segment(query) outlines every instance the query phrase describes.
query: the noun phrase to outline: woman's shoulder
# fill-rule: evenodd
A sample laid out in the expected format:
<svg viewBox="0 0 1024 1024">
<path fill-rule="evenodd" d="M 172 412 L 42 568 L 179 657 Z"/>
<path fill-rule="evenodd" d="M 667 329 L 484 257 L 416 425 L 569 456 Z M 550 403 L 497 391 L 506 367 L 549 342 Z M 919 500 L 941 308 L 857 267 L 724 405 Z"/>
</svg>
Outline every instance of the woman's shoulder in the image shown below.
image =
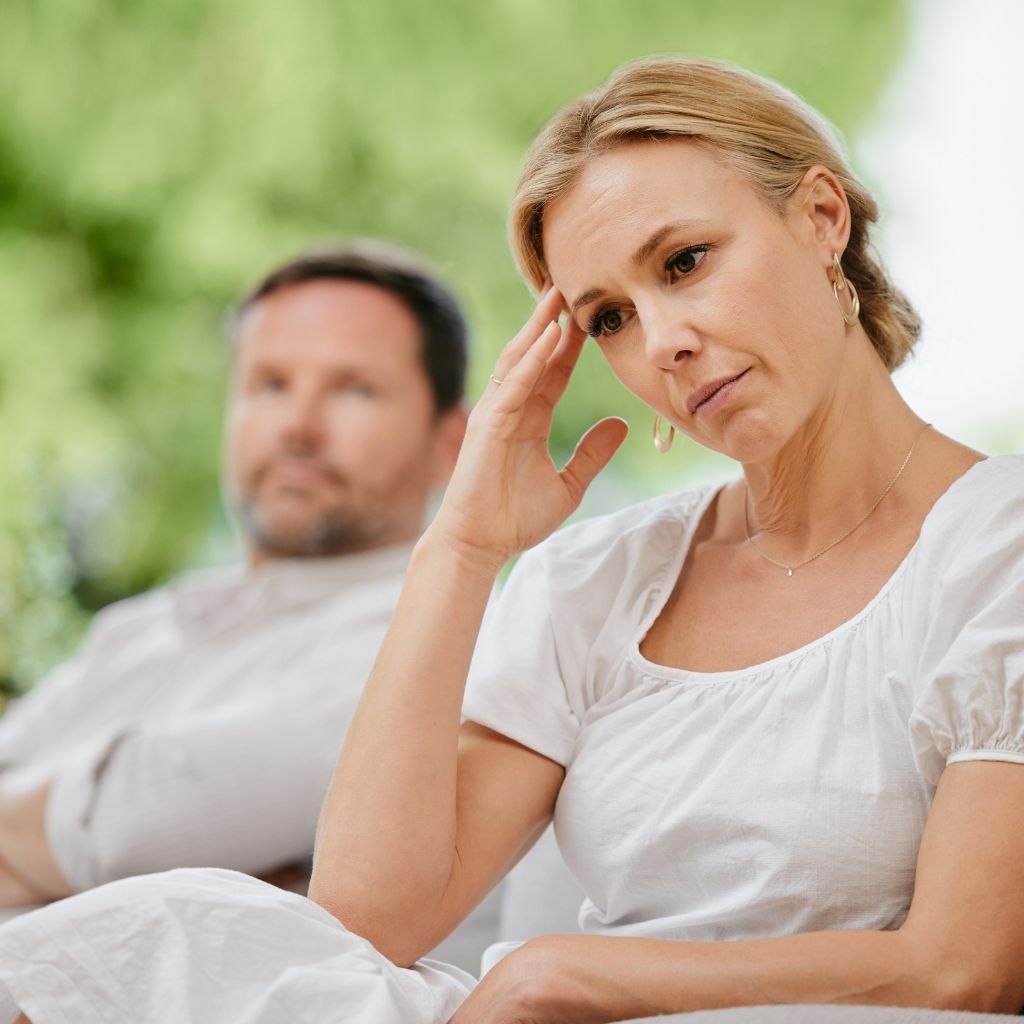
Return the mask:
<svg viewBox="0 0 1024 1024">
<path fill-rule="evenodd" d="M 537 560 L 557 566 L 568 573 L 574 566 L 581 569 L 605 566 L 610 562 L 641 561 L 646 565 L 656 565 L 666 556 L 676 552 L 706 506 L 715 488 L 704 487 L 657 496 L 628 506 L 616 511 L 580 520 L 563 527 L 530 553 Z"/>
<path fill-rule="evenodd" d="M 909 608 L 917 608 L 922 629 L 931 629 L 940 610 L 942 617 L 969 617 L 996 594 L 1024 576 L 1024 454 L 994 456 L 977 462 L 951 484 L 934 505 L 925 520 L 901 584 Z"/>
<path fill-rule="evenodd" d="M 1024 454 L 1007 454 L 981 459 L 954 481 L 934 505 L 922 528 L 922 539 L 931 548 L 944 550 L 951 556 L 974 540 L 997 535 L 1010 544 L 1015 537 L 1024 544 Z"/>
</svg>

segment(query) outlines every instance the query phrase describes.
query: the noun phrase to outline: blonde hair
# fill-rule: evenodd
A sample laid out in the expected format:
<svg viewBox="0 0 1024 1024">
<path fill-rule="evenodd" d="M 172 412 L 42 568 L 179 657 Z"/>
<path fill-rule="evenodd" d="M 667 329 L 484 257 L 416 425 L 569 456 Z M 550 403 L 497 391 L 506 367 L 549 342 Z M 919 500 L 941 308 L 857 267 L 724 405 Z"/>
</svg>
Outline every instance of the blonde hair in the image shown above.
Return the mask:
<svg viewBox="0 0 1024 1024">
<path fill-rule="evenodd" d="M 714 61 L 679 58 L 653 58 L 625 65 L 603 86 L 569 105 L 549 122 L 530 148 L 513 196 L 509 222 L 510 244 L 523 277 L 537 289 L 548 275 L 541 236 L 545 207 L 571 189 L 588 160 L 623 143 L 672 137 L 687 138 L 708 145 L 757 186 L 766 202 L 779 213 L 809 168 L 819 163 L 832 171 L 845 189 L 851 212 L 851 234 L 842 260 L 844 272 L 860 294 L 862 326 L 890 372 L 900 365 L 910 353 L 920 334 L 920 319 L 902 292 L 891 281 L 869 239 L 869 227 L 878 220 L 878 207 L 872 196 L 850 171 L 835 132 L 821 116 L 784 87 L 738 68 Z"/>
</svg>

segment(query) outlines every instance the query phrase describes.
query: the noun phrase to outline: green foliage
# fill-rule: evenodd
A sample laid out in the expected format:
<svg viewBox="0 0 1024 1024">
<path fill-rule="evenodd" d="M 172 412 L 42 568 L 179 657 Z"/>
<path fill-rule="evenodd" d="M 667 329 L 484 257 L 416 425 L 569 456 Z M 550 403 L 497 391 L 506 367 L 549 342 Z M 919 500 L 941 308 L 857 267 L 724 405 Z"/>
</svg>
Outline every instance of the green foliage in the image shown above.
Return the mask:
<svg viewBox="0 0 1024 1024">
<path fill-rule="evenodd" d="M 903 44 L 905 5 L 894 0 L 856 0 L 824 6 L 815 0 L 639 0 L 633 3 L 521 0 L 356 3 L 349 0 L 196 0 L 75 3 L 70 0 L 5 0 L 0 49 L 0 423 L 6 443 L 0 458 L 0 681 L 9 688 L 25 685 L 75 645 L 89 612 L 111 600 L 140 590 L 207 556 L 226 534 L 217 484 L 220 408 L 226 368 L 219 323 L 233 296 L 271 265 L 314 240 L 356 234 L 389 238 L 427 253 L 457 287 L 477 328 L 474 384 L 485 382 L 493 355 L 531 308 L 504 244 L 504 209 L 525 147 L 548 116 L 627 59 L 651 52 L 681 52 L 727 58 L 786 82 L 849 132 L 870 109 Z M 554 443 L 563 451 L 599 416 L 615 410 L 636 423 L 617 471 L 642 489 L 655 464 L 649 453 L 649 419 L 590 351 L 585 358 L 586 387 L 574 387 L 559 412 Z"/>
</svg>

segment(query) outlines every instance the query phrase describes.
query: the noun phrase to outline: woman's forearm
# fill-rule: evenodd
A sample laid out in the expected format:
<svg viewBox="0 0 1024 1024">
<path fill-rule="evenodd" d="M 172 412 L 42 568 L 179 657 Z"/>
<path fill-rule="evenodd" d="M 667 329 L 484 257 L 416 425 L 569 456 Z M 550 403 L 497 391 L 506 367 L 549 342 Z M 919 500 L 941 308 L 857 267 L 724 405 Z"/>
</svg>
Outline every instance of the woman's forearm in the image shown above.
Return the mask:
<svg viewBox="0 0 1024 1024">
<path fill-rule="evenodd" d="M 987 991 L 977 983 L 970 964 L 945 962 L 939 953 L 903 930 L 823 932 L 760 940 L 709 942 L 690 942 L 592 936 L 554 936 L 530 942 L 496 969 L 507 968 L 505 978 L 487 976 L 476 998 L 487 998 L 483 988 L 489 981 L 513 991 L 529 989 L 530 1012 L 536 1011 L 537 1019 L 590 1024 L 651 1015 L 738 1006 L 781 1004 L 856 1004 L 975 1009 L 991 1012 L 1014 1012 L 991 1004 Z M 471 1000 L 466 1008 L 466 1023 L 473 1021 Z"/>
<path fill-rule="evenodd" d="M 848 931 L 815 933 L 764 940 L 706 943 L 692 942 L 659 944 L 663 957 L 656 960 L 657 989 L 662 1000 L 678 1010 L 743 1005 L 800 1003 L 837 1003 L 927 1005 L 933 998 L 924 985 L 914 949 L 901 932 Z"/>
<path fill-rule="evenodd" d="M 371 938 L 394 917 L 414 929 L 410 914 L 431 915 L 445 893 L 455 853 L 457 741 L 463 693 L 477 633 L 500 565 L 492 557 L 461 549 L 427 531 L 415 549 L 395 613 L 346 737 L 320 819 L 310 897 L 343 919 L 349 927 Z"/>
</svg>

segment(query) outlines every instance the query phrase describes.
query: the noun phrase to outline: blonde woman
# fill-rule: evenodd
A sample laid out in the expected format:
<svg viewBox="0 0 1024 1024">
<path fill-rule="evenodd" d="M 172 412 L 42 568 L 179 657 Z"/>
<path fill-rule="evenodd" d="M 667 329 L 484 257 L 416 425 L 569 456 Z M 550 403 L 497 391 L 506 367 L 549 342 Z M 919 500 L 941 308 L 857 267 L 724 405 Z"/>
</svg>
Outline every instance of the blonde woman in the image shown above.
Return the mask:
<svg viewBox="0 0 1024 1024">
<path fill-rule="evenodd" d="M 877 1004 L 1015 1013 L 1024 1003 L 1024 456 L 986 458 L 919 420 L 889 378 L 917 340 L 918 320 L 871 253 L 868 234 L 877 212 L 821 120 L 788 92 L 734 67 L 676 59 L 635 63 L 557 116 L 534 144 L 512 203 L 512 242 L 526 278 L 541 294 L 535 313 L 503 353 L 479 405 L 443 508 L 417 547 L 397 612 L 345 742 L 323 811 L 309 902 L 229 872 L 179 872 L 116 884 L 18 921 L 0 933 L 0 979 L 34 1024 L 60 1020 L 352 1020 L 492 1024 L 611 1021 L 663 1013 L 766 1004 Z M 733 484 L 665 497 L 553 534 L 625 437 L 626 424 L 612 417 L 592 427 L 562 471 L 548 456 L 549 423 L 589 332 L 623 383 L 651 407 L 658 447 L 686 440 L 730 455 L 740 468 Z M 563 852 L 586 890 L 581 935 L 548 937 L 514 949 L 480 981 L 419 959 L 453 928 L 528 848 L 553 814 Z M 538 544 L 523 558 L 477 640 L 488 594 L 503 563 Z"/>
</svg>

